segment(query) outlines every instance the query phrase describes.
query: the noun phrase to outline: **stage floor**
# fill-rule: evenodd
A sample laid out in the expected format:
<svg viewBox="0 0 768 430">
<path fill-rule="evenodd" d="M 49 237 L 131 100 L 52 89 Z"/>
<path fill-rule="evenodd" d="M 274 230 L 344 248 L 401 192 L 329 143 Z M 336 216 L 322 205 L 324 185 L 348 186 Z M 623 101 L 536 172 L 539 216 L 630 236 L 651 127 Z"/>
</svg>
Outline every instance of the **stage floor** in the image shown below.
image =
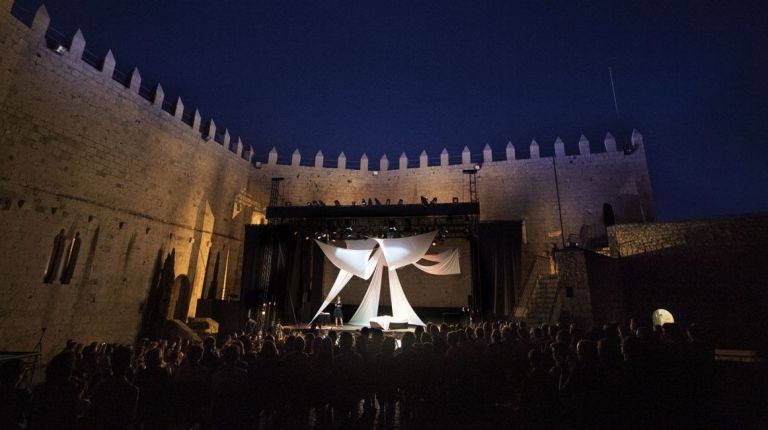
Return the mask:
<svg viewBox="0 0 768 430">
<path fill-rule="evenodd" d="M 337 333 L 344 332 L 351 332 L 349 333 L 359 332 L 363 326 L 346 324 L 342 326 L 325 325 L 317 328 L 322 332 L 336 331 Z M 295 325 L 283 325 L 283 329 L 293 331 L 308 332 L 312 329 L 309 324 L 297 324 Z M 415 326 L 402 329 L 394 329 L 384 330 L 384 334 L 390 334 L 398 336 L 398 337 L 405 333 L 415 331 Z"/>
</svg>

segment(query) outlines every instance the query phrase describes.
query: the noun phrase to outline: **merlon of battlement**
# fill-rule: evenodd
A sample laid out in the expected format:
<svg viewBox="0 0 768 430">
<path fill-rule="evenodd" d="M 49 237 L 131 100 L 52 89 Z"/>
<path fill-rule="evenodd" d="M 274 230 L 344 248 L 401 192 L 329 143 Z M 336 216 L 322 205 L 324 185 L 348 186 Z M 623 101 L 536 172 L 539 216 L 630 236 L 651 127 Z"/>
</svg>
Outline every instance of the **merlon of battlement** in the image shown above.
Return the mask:
<svg viewBox="0 0 768 430">
<path fill-rule="evenodd" d="M 529 151 L 530 149 L 530 158 L 532 159 L 536 159 L 540 158 L 540 149 L 538 144 L 536 140 L 534 139 L 533 139 L 530 144 Z"/>
<path fill-rule="evenodd" d="M 506 147 L 506 157 L 507 161 L 510 161 L 515 160 L 516 155 L 515 150 L 515 148 L 511 141 L 508 141 L 508 143 Z"/>
<path fill-rule="evenodd" d="M 560 137 L 558 136 L 555 141 L 554 146 L 555 156 L 558 157 L 562 157 L 566 155 L 565 150 L 564 143 Z"/>
<path fill-rule="evenodd" d="M 141 85 L 141 81 L 142 79 L 139 71 L 138 68 L 134 68 L 129 81 L 129 87 L 132 92 L 138 93 Z"/>
<path fill-rule="evenodd" d="M 174 115 L 177 119 L 181 120 L 184 112 L 184 105 L 182 100 L 181 97 L 178 97 L 175 104 L 174 111 Z"/>
<path fill-rule="evenodd" d="M 31 25 L 31 29 L 34 35 L 42 39 L 45 35 L 50 25 L 51 20 L 47 8 L 42 4 L 37 10 L 34 17 Z"/>
<path fill-rule="evenodd" d="M 76 60 L 81 60 L 85 50 L 86 42 L 81 29 L 78 28 L 75 34 L 74 34 L 70 43 L 69 51 L 67 55 Z"/>
<path fill-rule="evenodd" d="M 101 70 L 104 77 L 111 80 L 114 73 L 116 62 L 115 57 L 111 50 L 109 50 L 104 57 L 102 64 Z"/>
<path fill-rule="evenodd" d="M 579 154 L 582 155 L 586 155 L 590 154 L 590 149 L 588 140 L 584 134 L 583 133 L 580 137 L 578 144 L 579 148 Z"/>
</svg>

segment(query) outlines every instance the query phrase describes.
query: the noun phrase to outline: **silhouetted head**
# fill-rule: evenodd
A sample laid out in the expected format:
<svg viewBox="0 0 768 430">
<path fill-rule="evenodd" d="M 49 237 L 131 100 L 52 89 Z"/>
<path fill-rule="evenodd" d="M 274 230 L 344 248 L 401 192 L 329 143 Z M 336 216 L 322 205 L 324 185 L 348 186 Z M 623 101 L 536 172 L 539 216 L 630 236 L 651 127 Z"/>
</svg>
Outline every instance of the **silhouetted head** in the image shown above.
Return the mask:
<svg viewBox="0 0 768 430">
<path fill-rule="evenodd" d="M 339 346 L 342 350 L 347 351 L 351 350 L 351 349 L 353 345 L 353 338 L 351 334 L 347 332 L 342 332 L 339 338 Z"/>
<path fill-rule="evenodd" d="M 204 340 L 203 345 L 205 350 L 208 351 L 215 349 L 216 345 L 216 341 L 215 337 L 211 336 L 207 336 Z"/>
<path fill-rule="evenodd" d="M 543 355 L 540 351 L 536 349 L 531 349 L 528 354 L 528 358 L 531 368 L 536 369 L 543 367 L 544 360 L 543 359 Z"/>
<path fill-rule="evenodd" d="M 267 341 L 262 344 L 261 350 L 258 355 L 259 359 L 266 360 L 277 360 L 278 356 L 278 352 L 274 342 Z"/>
<path fill-rule="evenodd" d="M 415 337 L 413 333 L 408 332 L 403 335 L 403 336 L 401 340 L 401 348 L 405 350 L 412 349 L 415 342 Z"/>
<path fill-rule="evenodd" d="M 391 356 L 394 352 L 396 348 L 396 343 L 394 338 L 390 336 L 388 336 L 384 338 L 382 345 L 382 354 L 389 356 Z"/>
<path fill-rule="evenodd" d="M 241 352 L 239 345 L 234 343 L 229 345 L 223 350 L 222 358 L 226 365 L 234 366 L 240 358 Z"/>
<path fill-rule="evenodd" d="M 589 340 L 580 340 L 577 345 L 577 354 L 579 361 L 584 364 L 593 364 L 597 362 L 598 355 L 597 354 L 597 346 L 595 341 Z"/>
<path fill-rule="evenodd" d="M 13 388 L 17 386 L 21 380 L 24 373 L 24 362 L 20 359 L 11 359 L 0 364 L 0 384 L 9 388 Z"/>
<path fill-rule="evenodd" d="M 190 362 L 195 364 L 199 363 L 203 355 L 204 351 L 201 345 L 191 345 L 187 350 L 187 355 L 186 359 Z"/>
<path fill-rule="evenodd" d="M 110 357 L 110 363 L 113 374 L 117 376 L 124 376 L 127 372 L 130 366 L 131 359 L 132 355 L 132 351 L 130 348 L 123 346 L 117 346 L 113 351 Z"/>
<path fill-rule="evenodd" d="M 145 364 L 148 369 L 152 369 L 161 367 L 163 363 L 163 353 L 162 349 L 155 347 L 157 348 L 153 348 L 146 352 L 145 357 Z"/>
<path fill-rule="evenodd" d="M 56 355 L 48 364 L 46 368 L 46 381 L 51 382 L 55 382 L 68 380 L 72 374 L 74 363 L 74 355 L 70 352 L 63 352 Z"/>
</svg>

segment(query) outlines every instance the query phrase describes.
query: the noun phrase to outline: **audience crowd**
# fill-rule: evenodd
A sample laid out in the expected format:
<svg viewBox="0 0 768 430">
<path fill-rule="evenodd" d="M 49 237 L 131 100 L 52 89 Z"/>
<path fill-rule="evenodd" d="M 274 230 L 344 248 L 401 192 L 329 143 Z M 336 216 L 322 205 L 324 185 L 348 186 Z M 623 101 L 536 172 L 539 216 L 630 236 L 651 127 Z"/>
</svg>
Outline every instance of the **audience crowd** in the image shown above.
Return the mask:
<svg viewBox="0 0 768 430">
<path fill-rule="evenodd" d="M 699 339 L 695 325 L 683 329 L 674 324 L 651 328 L 632 322 L 627 326 L 612 324 L 582 332 L 577 326 L 547 325 L 529 327 L 523 322 L 486 322 L 465 327 L 429 324 L 396 337 L 375 329 L 364 329 L 355 333 L 315 330 L 303 333 L 278 330 L 265 335 L 232 334 L 220 339 L 209 337 L 202 342 L 144 340 L 133 346 L 98 343 L 83 345 L 72 341 L 46 364 L 44 381 L 27 390 L 24 364 L 18 360 L 5 361 L 0 368 L 0 429 L 165 429 L 356 428 L 497 428 L 508 425 L 518 428 L 644 428 L 653 425 L 665 428 L 707 415 L 714 351 Z"/>
</svg>

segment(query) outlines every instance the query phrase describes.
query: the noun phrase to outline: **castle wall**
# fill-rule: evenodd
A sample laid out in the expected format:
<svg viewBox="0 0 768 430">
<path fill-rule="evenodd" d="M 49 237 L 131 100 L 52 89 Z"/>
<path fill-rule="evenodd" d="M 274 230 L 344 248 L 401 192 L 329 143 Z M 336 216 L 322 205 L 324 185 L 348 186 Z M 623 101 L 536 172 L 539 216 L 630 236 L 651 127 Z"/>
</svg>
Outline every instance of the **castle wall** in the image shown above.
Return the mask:
<svg viewBox="0 0 768 430">
<path fill-rule="evenodd" d="M 524 220 L 529 251 L 541 254 L 561 243 L 560 212 L 562 216 L 565 239 L 572 235 L 579 236 L 584 229 L 605 233 L 603 225 L 603 204 L 608 203 L 614 208 L 617 223 L 653 220 L 654 214 L 653 199 L 643 146 L 639 138 L 637 150 L 629 154 L 618 151 L 541 158 L 517 159 L 483 162 L 477 176 L 477 182 L 481 221 L 496 220 Z M 389 198 L 394 205 L 401 198 L 406 203 L 419 203 L 421 195 L 431 199 L 437 196 L 439 203 L 451 202 L 455 196 L 461 201 L 470 201 L 468 176 L 462 172 L 473 164 L 419 167 L 383 171 L 361 170 L 274 164 L 267 163 L 252 172 L 249 191 L 263 201 L 268 201 L 271 177 L 286 178 L 280 184 L 281 204 L 303 205 L 322 199 L 327 205 L 338 199 L 343 204 L 360 203 L 363 198 L 376 197 L 383 202 Z"/>
<path fill-rule="evenodd" d="M 160 259 L 175 249 L 175 274 L 190 277 L 194 298 L 202 295 L 209 253 L 221 253 L 220 284 L 239 294 L 243 226 L 264 212 L 261 204 L 246 194 L 250 163 L 212 140 L 206 141 L 180 118 L 139 96 L 135 80 L 130 88 L 110 78 L 112 74 L 95 69 L 68 51 L 60 55 L 46 47 L 43 38 L 47 16 L 39 12 L 30 30 L 4 10 L 0 17 L 0 149 L 0 221 L 3 237 L 0 246 L 0 286 L 4 299 L 0 303 L 1 349 L 31 350 L 42 327 L 49 328 L 45 338 L 46 355 L 61 348 L 68 337 L 87 342 L 97 340 L 132 342 L 136 336 L 149 289 Z M 52 283 L 43 282 L 56 235 L 63 229 L 68 249 L 78 234 L 82 243 L 71 282 L 62 285 L 60 272 Z M 189 315 L 194 315 L 196 301 L 191 300 Z"/>
<path fill-rule="evenodd" d="M 80 59 L 86 42 L 79 32 L 60 54 L 47 47 L 43 39 L 50 20 L 41 8 L 30 29 L 10 15 L 10 1 L 0 0 L 0 222 L 4 241 L 0 241 L 0 289 L 6 299 L 0 303 L 0 324 L 4 329 L 0 349 L 31 349 L 41 327 L 48 327 L 46 354 L 59 349 L 66 338 L 130 342 L 135 338 L 150 286 L 164 257 L 175 250 L 175 274 L 189 276 L 193 290 L 188 316 L 195 313 L 195 298 L 204 295 L 213 275 L 211 267 L 219 256 L 218 284 L 227 288 L 218 295 L 239 294 L 243 225 L 260 221 L 269 198 L 272 177 L 283 177 L 280 203 L 298 205 L 315 200 L 348 204 L 368 197 L 417 204 L 421 195 L 444 202 L 469 200 L 469 177 L 461 171 L 472 166 L 469 150 L 461 154 L 461 164 L 449 164 L 447 152 L 440 155 L 440 165 L 429 166 L 424 153 L 417 168 L 402 158 L 386 166 L 361 160 L 361 168 L 329 167 L 319 153 L 312 166 L 303 166 L 297 152 L 289 165 L 277 164 L 277 153 L 269 153 L 268 162 L 252 167 L 250 150 L 211 125 L 202 128 L 200 114 L 184 107 L 180 99 L 164 103 L 162 89 L 144 89 L 137 69 L 125 83 L 113 80 L 114 56 L 108 52 L 98 69 Z M 605 140 L 606 151 L 594 154 L 580 142 L 580 155 L 566 155 L 561 142 L 555 144 L 556 157 L 538 158 L 538 146 L 531 148 L 535 157 L 517 160 L 511 145 L 502 158 L 485 149 L 477 181 L 482 220 L 524 220 L 527 254 L 544 254 L 562 239 L 602 223 L 602 205 L 610 202 L 620 223 L 653 219 L 652 197 L 641 135 L 633 133 L 633 152 L 617 151 L 615 141 Z M 68 248 L 78 236 L 82 244 L 71 282 L 62 284 L 59 272 L 52 283 L 42 282 L 56 236 L 62 229 Z M 467 300 L 463 288 L 445 303 Z"/>
<path fill-rule="evenodd" d="M 698 323 L 709 340 L 719 347 L 745 348 L 750 347 L 768 351 L 768 337 L 764 329 L 768 321 L 764 307 L 768 297 L 765 264 L 765 247 L 768 242 L 768 215 L 759 215 L 660 223 L 619 225 L 608 228 L 612 254 L 617 257 L 621 268 L 621 278 L 615 281 L 620 284 L 625 298 L 628 315 L 640 318 L 648 323 L 652 310 L 666 308 L 682 324 Z"/>
</svg>

